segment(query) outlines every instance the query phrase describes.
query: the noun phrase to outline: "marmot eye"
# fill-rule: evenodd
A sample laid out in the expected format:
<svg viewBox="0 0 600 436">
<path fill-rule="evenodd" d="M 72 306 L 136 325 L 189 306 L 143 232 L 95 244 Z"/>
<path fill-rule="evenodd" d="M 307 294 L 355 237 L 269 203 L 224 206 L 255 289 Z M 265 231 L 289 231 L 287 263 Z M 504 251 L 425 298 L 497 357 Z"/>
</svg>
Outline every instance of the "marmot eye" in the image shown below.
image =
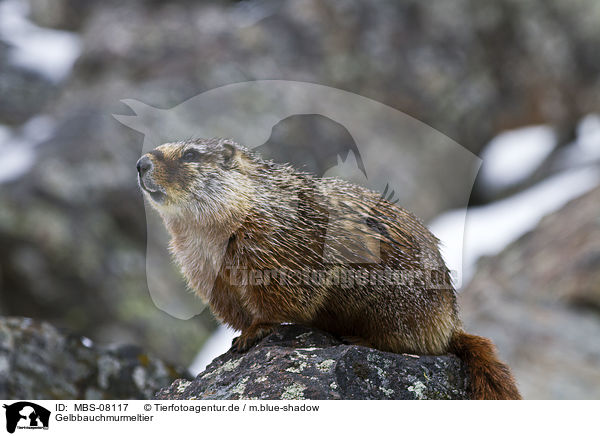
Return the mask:
<svg viewBox="0 0 600 436">
<path fill-rule="evenodd" d="M 191 149 L 190 149 L 183 154 L 182 159 L 183 161 L 188 162 L 194 162 L 199 160 L 201 156 L 199 152 L 195 150 Z"/>
</svg>

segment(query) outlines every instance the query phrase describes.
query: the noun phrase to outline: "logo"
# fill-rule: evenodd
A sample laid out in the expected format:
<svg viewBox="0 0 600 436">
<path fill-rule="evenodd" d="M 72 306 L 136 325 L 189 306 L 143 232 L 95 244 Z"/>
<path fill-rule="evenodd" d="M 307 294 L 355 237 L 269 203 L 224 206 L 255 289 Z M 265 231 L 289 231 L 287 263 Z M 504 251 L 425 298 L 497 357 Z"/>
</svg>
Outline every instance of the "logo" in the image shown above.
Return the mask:
<svg viewBox="0 0 600 436">
<path fill-rule="evenodd" d="M 454 207 L 467 207 L 476 172 L 462 169 L 475 169 L 479 167 L 480 159 L 450 138 L 407 114 L 374 100 L 343 90 L 312 83 L 280 80 L 260 80 L 230 84 L 203 92 L 168 109 L 156 108 L 135 100 L 121 100 L 135 115 L 112 115 L 116 120 L 144 135 L 141 155 L 149 152 L 160 144 L 192 138 L 229 138 L 252 150 L 265 159 L 289 163 L 297 170 L 312 173 L 318 177 L 343 179 L 380 194 L 382 202 L 396 203 L 424 219 L 431 219 L 436 204 L 442 204 L 445 198 L 452 198 Z M 388 238 L 377 206 L 364 211 L 365 221 L 351 221 L 343 206 L 329 209 L 327 204 L 319 204 L 325 230 L 319 237 L 318 252 L 324 264 L 359 265 L 381 263 L 380 241 Z M 175 270 L 168 248 L 170 238 L 158 214 L 145 202 L 147 210 L 147 244 L 146 269 L 148 289 L 155 305 L 176 318 L 188 319 L 202 312 L 204 304 L 188 291 L 180 273 Z M 461 287 L 462 243 L 441 248 L 450 269 L 457 272 L 454 285 Z M 290 220 L 295 213 L 303 221 L 305 212 L 298 202 L 297 208 L 291 203 L 288 212 Z M 216 272 L 221 266 L 222 257 L 216 256 L 212 261 Z M 216 277 L 215 273 L 206 279 L 208 288 Z M 464 240 L 461 230 L 456 236 L 458 242 Z M 433 263 L 430 269 L 434 272 L 439 269 Z M 453 184 L 446 183 L 449 177 L 455 180 Z M 302 269 L 292 271 L 301 274 Z M 460 218 L 464 223 L 466 214 Z"/>
<path fill-rule="evenodd" d="M 10 405 L 4 405 L 6 417 L 6 428 L 9 433 L 14 433 L 16 429 L 48 429 L 50 416 L 51 412 L 43 407 L 31 402 L 21 401 L 23 402 L 17 402 Z"/>
</svg>

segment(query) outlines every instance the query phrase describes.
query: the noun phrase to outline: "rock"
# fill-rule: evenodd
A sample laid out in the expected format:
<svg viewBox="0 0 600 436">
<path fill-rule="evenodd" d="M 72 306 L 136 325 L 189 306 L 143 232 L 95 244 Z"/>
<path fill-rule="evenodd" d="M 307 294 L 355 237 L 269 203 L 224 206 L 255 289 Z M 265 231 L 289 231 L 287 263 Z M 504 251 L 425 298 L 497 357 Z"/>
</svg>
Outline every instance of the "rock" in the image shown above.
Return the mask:
<svg viewBox="0 0 600 436">
<path fill-rule="evenodd" d="M 149 399 L 158 388 L 169 383 L 175 378 L 185 376 L 186 370 L 171 365 L 145 353 L 141 349 L 131 346 L 123 346 L 113 349 L 106 349 L 93 345 L 89 339 L 61 334 L 57 329 L 47 323 L 33 321 L 27 318 L 0 317 L 0 398 L 9 399 L 51 399 L 55 400 L 78 399 Z"/>
<path fill-rule="evenodd" d="M 569 203 L 559 211 L 544 218 L 534 230 L 520 238 L 496 256 L 482 260 L 473 279 L 460 294 L 461 315 L 467 330 L 472 333 L 492 338 L 498 347 L 501 355 L 512 368 L 524 398 L 531 399 L 595 399 L 600 397 L 600 281 L 600 186 L 587 194 Z"/>
<path fill-rule="evenodd" d="M 343 2 L 307 0 L 293 1 L 266 1 L 235 4 L 166 2 L 144 7 L 139 1 L 97 7 L 84 28 L 87 47 L 79 63 L 80 72 L 95 80 L 101 80 L 103 76 L 146 80 L 144 101 L 168 107 L 174 98 L 182 100 L 197 92 L 229 83 L 257 79 L 282 79 L 315 82 L 348 90 L 385 102 L 431 125 L 476 152 L 500 130 L 523 125 L 545 123 L 566 125 L 598 107 L 589 91 L 597 88 L 596 78 L 600 65 L 594 50 L 600 37 L 596 24 L 598 10 L 593 0 L 583 0 L 568 5 L 558 0 L 522 2 L 512 0 L 478 3 L 462 0 L 423 2 L 412 0 L 378 3 L 376 8 L 357 0 Z M 169 88 L 169 95 L 160 96 L 158 87 Z M 118 31 L 119 39 L 110 38 Z"/>
<path fill-rule="evenodd" d="M 27 3 L 30 11 L 29 18 L 38 25 L 45 27 L 68 30 L 80 30 L 89 15 L 92 11 L 94 6 L 93 0 L 28 0 Z"/>
<path fill-rule="evenodd" d="M 361 346 L 347 345 L 327 333 L 296 325 L 283 325 L 244 354 L 229 351 L 217 358 L 193 380 L 179 379 L 170 386 L 159 391 L 154 398 L 163 400 L 186 399 L 401 399 L 466 399 L 467 378 L 464 365 L 454 356 L 417 356 L 389 353 Z"/>
<path fill-rule="evenodd" d="M 17 66 L 12 65 L 5 61 L 0 52 L 0 67 L 2 70 L 0 77 L 0 94 L 2 97 L 0 100 L 0 124 L 17 125 L 26 121 L 34 115 L 40 112 L 55 95 L 57 91 L 55 86 L 47 78 L 36 72 Z"/>
</svg>

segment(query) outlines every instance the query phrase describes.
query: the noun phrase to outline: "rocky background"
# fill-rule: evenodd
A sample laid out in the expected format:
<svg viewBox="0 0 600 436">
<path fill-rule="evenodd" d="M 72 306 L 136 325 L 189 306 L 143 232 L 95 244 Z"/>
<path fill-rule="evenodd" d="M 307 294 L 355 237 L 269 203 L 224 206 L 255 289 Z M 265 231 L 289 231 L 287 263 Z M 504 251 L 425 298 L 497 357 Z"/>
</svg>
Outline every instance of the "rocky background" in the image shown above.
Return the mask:
<svg viewBox="0 0 600 436">
<path fill-rule="evenodd" d="M 511 244 L 497 256 L 482 259 L 472 280 L 460 295 L 463 320 L 468 330 L 492 337 L 506 360 L 510 362 L 523 390 L 529 398 L 566 398 L 597 399 L 600 391 L 600 340 L 600 291 L 600 187 L 571 202 L 559 211 L 545 217 L 534 230 Z"/>
<path fill-rule="evenodd" d="M 98 347 L 88 338 L 63 333 L 47 323 L 34 321 L 28 318 L 4 317 L 0 319 L 0 399 L 87 399 L 91 400 L 112 399 L 150 399 L 158 389 L 171 382 L 175 378 L 187 376 L 185 368 L 172 366 L 146 353 L 138 346 Z"/>
<path fill-rule="evenodd" d="M 482 173 L 473 190 L 471 205 L 483 208 L 535 187 L 565 172 L 579 169 L 598 174 L 600 137 L 589 134 L 582 149 L 583 118 L 600 110 L 599 3 L 594 0 L 444 0 L 425 2 L 414 0 L 367 2 L 355 0 L 142 1 L 0 0 L 0 315 L 28 317 L 89 338 L 101 347 L 135 343 L 147 353 L 187 367 L 217 325 L 208 310 L 186 321 L 156 309 L 146 285 L 146 218 L 134 171 L 144 137 L 116 121 L 111 114 L 133 114 L 120 100 L 133 98 L 158 108 L 170 108 L 201 92 L 230 83 L 258 79 L 286 79 L 324 84 L 375 99 L 425 122 L 483 158 L 491 140 L 504 131 L 531 125 L 545 125 L 553 132 L 550 150 L 527 175 L 510 184 L 495 184 Z M 596 190 L 545 218 L 535 230 L 481 261 L 462 294 L 463 318 L 468 329 L 491 337 L 515 371 L 525 398 L 596 398 L 600 397 L 599 300 L 600 245 L 598 195 Z M 424 169 L 432 186 L 444 186 L 444 195 L 421 196 L 419 189 L 402 189 L 400 204 L 408 208 L 418 203 L 426 221 L 464 205 L 461 200 L 466 187 L 454 175 L 476 170 L 450 154 L 440 154 Z M 322 144 L 331 143 L 331 126 L 318 119 L 291 118 L 274 134 L 276 142 L 302 144 L 317 167 Z M 512 153 L 518 157 L 534 145 L 525 140 Z M 0 360 L 0 374 L 21 368 Z M 55 398 L 75 395 L 73 390 L 62 390 Z M 498 218 L 507 222 L 516 219 L 510 212 Z M 487 235 L 493 235 L 497 228 L 491 223 Z M 415 176 L 407 165 L 407 179 Z"/>
</svg>

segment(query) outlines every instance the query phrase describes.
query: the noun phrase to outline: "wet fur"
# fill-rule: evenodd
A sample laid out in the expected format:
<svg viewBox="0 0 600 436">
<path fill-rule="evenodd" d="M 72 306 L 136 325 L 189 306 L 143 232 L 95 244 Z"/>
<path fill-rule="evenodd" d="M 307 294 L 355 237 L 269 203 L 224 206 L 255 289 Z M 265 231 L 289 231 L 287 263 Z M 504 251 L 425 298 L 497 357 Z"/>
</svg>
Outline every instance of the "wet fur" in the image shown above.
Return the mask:
<svg viewBox="0 0 600 436">
<path fill-rule="evenodd" d="M 457 311 L 455 292 L 438 248 L 438 241 L 417 218 L 371 191 L 336 179 L 316 178 L 287 166 L 263 160 L 232 141 L 213 139 L 165 144 L 149 154 L 154 167 L 147 181 L 166 195 L 160 201 L 149 199 L 161 215 L 172 238 L 170 248 L 190 287 L 206 301 L 219 319 L 242 333 L 233 345 L 240 351 L 246 350 L 281 323 L 290 322 L 316 327 L 381 350 L 403 353 L 437 355 L 452 351 L 467 363 L 471 377 L 472 398 L 520 398 L 514 381 L 507 367 L 496 358 L 490 340 L 463 333 Z M 263 271 L 268 270 L 301 271 L 307 269 L 320 271 L 353 270 L 365 272 L 392 270 L 416 273 L 413 283 L 397 285 L 386 284 L 345 287 L 334 283 L 271 280 L 259 283 L 240 280 L 239 271 Z M 188 149 L 195 149 L 200 157 L 196 162 L 184 162 L 182 157 Z M 436 286 L 418 276 L 419 272 L 437 276 Z"/>
</svg>

